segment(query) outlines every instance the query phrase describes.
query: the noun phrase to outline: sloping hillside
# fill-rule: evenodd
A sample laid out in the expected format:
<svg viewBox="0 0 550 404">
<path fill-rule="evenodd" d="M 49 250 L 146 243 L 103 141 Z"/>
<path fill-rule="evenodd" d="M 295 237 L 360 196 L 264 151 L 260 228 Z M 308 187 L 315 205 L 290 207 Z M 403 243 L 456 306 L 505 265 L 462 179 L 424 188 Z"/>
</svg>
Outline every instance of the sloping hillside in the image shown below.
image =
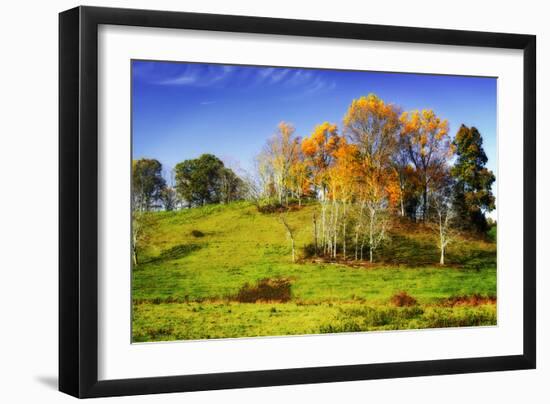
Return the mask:
<svg viewBox="0 0 550 404">
<path fill-rule="evenodd" d="M 372 266 L 351 261 L 344 263 L 320 262 L 312 258 L 303 258 L 303 247 L 312 242 L 312 216 L 319 206 L 312 204 L 288 213 L 287 220 L 296 230 L 296 244 L 300 261 L 292 264 L 290 243 L 278 213 L 262 214 L 250 203 L 241 202 L 228 205 L 214 205 L 172 212 L 157 212 L 149 214 L 148 232 L 139 252 L 140 262 L 133 270 L 134 340 L 139 341 L 314 333 L 364 330 L 488 324 L 496 324 L 496 244 L 478 239 L 461 237 L 448 249 L 449 266 L 438 267 L 438 252 L 434 236 L 427 228 L 408 226 L 405 222 L 394 224 L 388 241 L 375 257 L 379 263 Z M 278 280 L 290 293 L 290 299 L 261 299 L 255 304 L 239 302 L 238 294 L 247 288 L 252 289 L 263 279 Z M 416 302 L 402 305 L 391 298 L 402 290 Z M 474 295 L 480 298 L 467 300 Z"/>
</svg>

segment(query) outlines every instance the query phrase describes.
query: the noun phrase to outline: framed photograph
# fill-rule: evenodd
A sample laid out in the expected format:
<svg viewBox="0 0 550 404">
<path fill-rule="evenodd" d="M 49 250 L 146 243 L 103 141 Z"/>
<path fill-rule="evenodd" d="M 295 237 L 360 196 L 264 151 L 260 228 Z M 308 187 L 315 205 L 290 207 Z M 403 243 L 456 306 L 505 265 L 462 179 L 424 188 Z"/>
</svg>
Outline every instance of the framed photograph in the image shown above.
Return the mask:
<svg viewBox="0 0 550 404">
<path fill-rule="evenodd" d="M 59 390 L 79 398 L 478 372 L 535 368 L 536 251 L 535 232 L 535 36 L 525 35 L 173 12 L 80 7 L 60 13 L 60 155 Z"/>
</svg>

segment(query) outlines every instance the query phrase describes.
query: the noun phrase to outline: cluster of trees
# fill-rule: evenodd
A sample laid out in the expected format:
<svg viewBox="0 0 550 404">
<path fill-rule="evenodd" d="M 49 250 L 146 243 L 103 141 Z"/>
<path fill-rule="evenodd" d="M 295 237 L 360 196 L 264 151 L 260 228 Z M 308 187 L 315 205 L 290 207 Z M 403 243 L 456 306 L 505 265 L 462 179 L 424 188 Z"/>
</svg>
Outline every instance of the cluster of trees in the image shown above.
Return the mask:
<svg viewBox="0 0 550 404">
<path fill-rule="evenodd" d="M 487 231 L 485 213 L 495 208 L 495 199 L 490 190 L 496 177 L 485 166 L 487 158 L 482 146 L 482 138 L 477 129 L 462 125 L 454 138 L 450 138 L 448 123 L 429 110 L 402 112 L 399 107 L 385 102 L 373 94 L 353 100 L 344 117 L 342 128 L 327 122 L 318 125 L 310 135 L 303 138 L 297 137 L 291 124 L 282 122 L 257 159 L 257 181 L 249 189 L 255 189 L 254 197 L 272 200 L 281 205 L 288 205 L 291 199 L 301 204 L 304 198 L 319 200 L 320 212 L 312 217 L 315 254 L 346 259 L 352 254 L 356 260 L 363 259 L 366 246 L 372 263 L 376 250 L 386 237 L 392 214 L 432 226 L 439 236 L 440 263 L 444 264 L 446 250 L 456 230 Z"/>
<path fill-rule="evenodd" d="M 203 154 L 199 158 L 186 160 L 177 164 L 170 174 L 172 185 L 168 185 L 163 175 L 162 163 L 155 159 L 141 159 L 133 161 L 132 172 L 132 188 L 133 210 L 140 212 L 155 210 L 172 210 L 182 207 L 191 207 L 214 203 L 227 203 L 244 198 L 246 191 L 245 183 L 216 156 L 209 154 Z"/>
<path fill-rule="evenodd" d="M 214 155 L 208 154 L 178 163 L 172 172 L 170 185 L 163 179 L 161 162 L 153 159 L 133 160 L 133 171 L 134 260 L 137 264 L 137 245 L 142 234 L 142 213 L 150 210 L 188 208 L 214 203 L 224 203 L 247 198 L 257 202 L 284 208 L 293 203 L 300 205 L 305 199 L 319 202 L 319 210 L 313 214 L 313 247 L 316 255 L 337 258 L 363 260 L 367 251 L 369 261 L 373 263 L 375 253 L 387 236 L 392 217 L 396 216 L 429 226 L 436 231 L 441 264 L 445 264 L 445 252 L 458 230 L 485 232 L 488 226 L 485 214 L 495 208 L 495 199 L 491 191 L 496 176 L 485 167 L 487 160 L 481 135 L 475 127 L 461 126 L 455 136 L 451 139 L 448 123 L 429 109 L 404 112 L 397 106 L 386 102 L 373 94 L 352 100 L 341 126 L 326 122 L 319 124 L 309 136 L 299 137 L 291 124 L 282 121 L 256 160 L 256 173 L 241 178 Z M 280 215 L 281 220 L 292 243 L 292 255 L 295 260 L 294 232 L 285 215 Z"/>
<path fill-rule="evenodd" d="M 203 154 L 199 158 L 186 160 L 178 164 L 170 174 L 171 184 L 170 186 L 163 176 L 162 164 L 156 159 L 141 159 L 132 161 L 132 244 L 134 264 L 138 265 L 138 245 L 142 244 L 146 235 L 147 217 L 144 213 L 153 210 L 165 210 L 169 211 L 184 207 L 191 207 L 214 203 L 227 203 L 244 198 L 246 191 L 245 183 L 216 156 L 209 154 Z"/>
</svg>

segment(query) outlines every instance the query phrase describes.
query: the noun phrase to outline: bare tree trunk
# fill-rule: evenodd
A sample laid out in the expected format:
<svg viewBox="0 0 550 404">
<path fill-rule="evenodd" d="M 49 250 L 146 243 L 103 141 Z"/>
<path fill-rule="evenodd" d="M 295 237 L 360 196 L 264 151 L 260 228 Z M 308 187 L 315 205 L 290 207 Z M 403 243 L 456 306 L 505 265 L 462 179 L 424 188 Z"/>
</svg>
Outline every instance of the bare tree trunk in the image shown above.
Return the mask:
<svg viewBox="0 0 550 404">
<path fill-rule="evenodd" d="M 370 213 L 369 234 L 369 259 L 370 263 L 373 263 L 373 257 L 374 237 L 374 221 L 375 213 L 374 209 L 371 208 Z"/>
<path fill-rule="evenodd" d="M 343 256 L 343 259 L 346 260 L 346 235 L 347 237 L 346 229 L 347 219 L 346 204 L 347 203 L 343 202 L 343 236 L 342 234 L 343 240 L 343 248 L 342 252 Z"/>
<path fill-rule="evenodd" d="M 373 250 L 372 245 L 369 249 L 369 261 L 372 265 L 373 261 Z"/>
<path fill-rule="evenodd" d="M 326 196 L 325 192 L 323 195 L 322 206 L 322 218 L 321 222 L 322 228 L 322 235 L 323 251 L 323 255 L 327 255 L 328 251 L 329 241 L 328 231 L 327 230 L 326 217 L 327 203 Z"/>
<path fill-rule="evenodd" d="M 314 239 L 315 255 L 318 255 L 318 241 L 317 226 L 316 215 L 317 214 L 313 213 L 313 225 Z"/>
<path fill-rule="evenodd" d="M 358 245 L 359 229 L 357 229 L 355 235 L 355 261 L 359 260 L 358 259 Z"/>
<path fill-rule="evenodd" d="M 138 265 L 138 255 L 137 242 L 139 237 L 141 225 L 138 221 L 137 218 L 137 214 L 133 212 L 132 219 L 132 256 L 134 265 Z"/>
<path fill-rule="evenodd" d="M 357 224 L 356 228 L 355 241 L 355 259 L 357 262 L 358 258 L 358 252 L 359 234 L 361 230 L 362 226 L 363 214 L 364 206 L 364 202 L 361 202 L 361 206 Z"/>
<path fill-rule="evenodd" d="M 133 262 L 136 267 L 138 264 L 138 260 L 137 249 L 135 245 L 134 245 L 132 249 L 132 252 Z"/>
<path fill-rule="evenodd" d="M 295 260 L 295 241 L 293 231 L 283 215 L 281 213 L 280 218 L 281 222 L 282 222 L 286 229 L 288 235 L 291 240 L 292 261 L 294 264 Z"/>
<path fill-rule="evenodd" d="M 338 204 L 335 200 L 335 212 L 334 227 L 333 231 L 334 233 L 333 252 L 333 258 L 336 258 L 337 252 L 337 247 L 338 227 Z"/>
<path fill-rule="evenodd" d="M 442 267 L 445 263 L 445 235 L 444 230 L 443 228 L 444 224 L 442 220 L 442 216 L 441 212 L 438 212 L 439 219 L 439 223 L 440 243 L 440 261 L 439 263 Z"/>
</svg>

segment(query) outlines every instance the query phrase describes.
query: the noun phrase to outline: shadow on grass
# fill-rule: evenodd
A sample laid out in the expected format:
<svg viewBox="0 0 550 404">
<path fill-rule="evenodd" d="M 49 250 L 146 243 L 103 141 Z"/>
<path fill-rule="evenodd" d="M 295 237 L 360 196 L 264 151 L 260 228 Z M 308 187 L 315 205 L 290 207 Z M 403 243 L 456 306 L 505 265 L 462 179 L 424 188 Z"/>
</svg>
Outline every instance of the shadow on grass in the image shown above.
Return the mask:
<svg viewBox="0 0 550 404">
<path fill-rule="evenodd" d="M 397 233 L 392 233 L 388 241 L 374 251 L 374 260 L 376 264 L 392 265 L 410 267 L 420 267 L 435 266 L 439 264 L 440 254 L 436 241 L 432 235 L 420 233 L 413 235 L 409 235 Z M 479 271 L 483 269 L 496 267 L 496 250 L 486 244 L 475 242 L 460 242 L 452 245 L 446 253 L 446 266 L 450 266 L 465 270 L 472 270 Z M 302 252 L 304 259 L 311 259 L 316 258 L 329 261 L 338 261 L 342 263 L 350 263 L 353 258 L 353 246 L 351 253 L 347 255 L 347 260 L 343 260 L 341 256 L 335 260 L 331 258 L 317 256 L 314 244 L 308 244 L 303 247 Z M 364 261 L 353 261 L 356 263 L 368 263 L 368 247 L 364 247 Z M 339 245 L 340 252 L 343 249 Z"/>
<path fill-rule="evenodd" d="M 423 266 L 432 265 L 439 260 L 437 247 L 432 243 L 428 241 L 420 240 L 398 234 L 392 234 L 391 241 L 383 245 L 376 253 L 381 261 L 385 263 L 392 264 L 414 266 Z"/>
<path fill-rule="evenodd" d="M 476 249 L 471 249 L 465 254 L 461 255 L 454 253 L 449 253 L 449 260 L 458 264 L 467 269 L 477 270 L 478 271 L 484 268 L 491 267 L 496 267 L 497 263 L 497 257 L 495 251 L 491 251 Z"/>
<path fill-rule="evenodd" d="M 180 259 L 189 255 L 193 252 L 199 250 L 205 246 L 200 244 L 191 243 L 189 244 L 182 244 L 176 245 L 172 247 L 162 251 L 158 256 L 151 258 L 144 263 L 156 263 Z"/>
</svg>

